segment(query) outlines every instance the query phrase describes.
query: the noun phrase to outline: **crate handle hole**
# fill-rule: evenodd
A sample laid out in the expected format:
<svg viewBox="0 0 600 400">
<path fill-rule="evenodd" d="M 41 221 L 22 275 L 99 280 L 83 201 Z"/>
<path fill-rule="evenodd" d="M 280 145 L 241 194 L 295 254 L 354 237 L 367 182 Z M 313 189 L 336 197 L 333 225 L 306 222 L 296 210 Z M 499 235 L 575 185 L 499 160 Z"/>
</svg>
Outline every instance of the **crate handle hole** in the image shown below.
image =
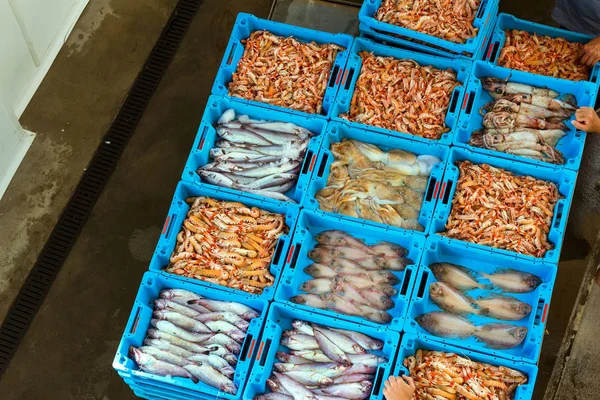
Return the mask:
<svg viewBox="0 0 600 400">
<path fill-rule="evenodd" d="M 227 58 L 227 65 L 231 65 L 235 51 L 237 48 L 238 44 L 234 42 L 232 47 L 231 48 Z M 224 86 L 220 85 L 221 88 Z"/>
</svg>

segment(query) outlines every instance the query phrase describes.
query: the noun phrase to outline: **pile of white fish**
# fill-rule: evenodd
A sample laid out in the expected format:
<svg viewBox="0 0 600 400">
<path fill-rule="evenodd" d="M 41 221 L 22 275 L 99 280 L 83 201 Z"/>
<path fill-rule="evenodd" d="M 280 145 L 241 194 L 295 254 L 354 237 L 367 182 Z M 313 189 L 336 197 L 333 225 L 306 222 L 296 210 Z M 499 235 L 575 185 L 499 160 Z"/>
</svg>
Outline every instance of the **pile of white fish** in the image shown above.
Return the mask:
<svg viewBox="0 0 600 400">
<path fill-rule="evenodd" d="M 199 168 L 197 172 L 205 181 L 218 186 L 227 187 L 288 202 L 295 202 L 284 194 L 293 188 L 296 184 L 305 153 L 313 133 L 304 128 L 291 123 L 256 120 L 252 120 L 246 115 L 236 116 L 234 110 L 230 109 L 224 112 L 219 119 L 215 128 L 220 139 L 210 151 L 212 162 Z"/>
<path fill-rule="evenodd" d="M 536 289 L 543 282 L 535 275 L 514 270 L 507 270 L 493 274 L 482 273 L 481 276 L 491 282 L 491 287 L 479 283 L 474 277 L 474 272 L 464 267 L 446 263 L 438 263 L 430 265 L 431 270 L 438 281 L 430 283 L 429 292 L 429 298 L 440 308 L 446 311 L 434 311 L 419 316 L 415 319 L 423 329 L 436 336 L 466 338 L 473 336 L 495 349 L 508 349 L 518 346 L 526 338 L 528 331 L 526 327 L 502 323 L 493 323 L 480 326 L 476 326 L 458 314 L 469 315 L 479 315 L 503 321 L 518 321 L 528 316 L 532 309 L 531 305 L 527 304 L 512 296 L 492 294 L 476 299 L 472 299 L 462 292 L 467 290 L 498 288 L 505 292 L 516 293 L 527 293 Z"/>
<path fill-rule="evenodd" d="M 253 400 L 342 400 L 347 399 L 360 400 L 369 398 L 378 366 L 388 361 L 386 358 L 369 352 L 383 349 L 383 342 L 354 331 L 330 328 L 298 320 L 292 322 L 293 329 L 283 331 L 281 344 L 289 349 L 289 353 L 279 351 L 276 356 L 280 363 L 274 363 L 272 376 L 266 382 L 272 392 L 257 396 Z"/>
<path fill-rule="evenodd" d="M 237 388 L 232 380 L 235 373 L 234 367 L 237 363 L 239 353 L 251 319 L 260 316 L 256 311 L 240 303 L 206 299 L 194 293 L 181 289 L 168 289 L 160 292 L 160 299 L 155 300 L 153 318 L 150 324 L 156 329 L 149 329 L 143 346 L 138 348 L 130 347 L 130 356 L 138 365 L 140 369 L 148 373 L 164 376 L 183 377 L 192 379 L 195 383 L 199 381 L 227 393 L 236 394 Z"/>
<path fill-rule="evenodd" d="M 481 78 L 483 88 L 495 99 L 483 107 L 480 112 L 486 111 L 483 120 L 483 129 L 473 133 L 469 144 L 480 147 L 556 164 L 565 164 L 565 159 L 562 153 L 555 148 L 559 140 L 566 135 L 568 128 L 563 121 L 569 119 L 574 113 L 577 107 L 576 101 L 573 95 L 567 94 L 558 98 L 559 94 L 552 90 L 511 82 L 507 82 L 493 77 Z"/>
<path fill-rule="evenodd" d="M 393 309 L 394 303 L 391 299 L 398 291 L 392 286 L 401 282 L 395 274 L 414 262 L 405 257 L 407 250 L 393 243 L 383 242 L 368 246 L 361 240 L 339 230 L 332 230 L 319 233 L 315 238 L 318 243 L 308 254 L 315 263 L 305 268 L 304 272 L 314 278 L 306 281 L 300 286 L 301 290 L 307 293 L 292 297 L 292 302 L 322 309 L 326 309 L 348 315 L 359 316 L 376 323 L 389 323 L 393 317 L 385 310 Z"/>
</svg>

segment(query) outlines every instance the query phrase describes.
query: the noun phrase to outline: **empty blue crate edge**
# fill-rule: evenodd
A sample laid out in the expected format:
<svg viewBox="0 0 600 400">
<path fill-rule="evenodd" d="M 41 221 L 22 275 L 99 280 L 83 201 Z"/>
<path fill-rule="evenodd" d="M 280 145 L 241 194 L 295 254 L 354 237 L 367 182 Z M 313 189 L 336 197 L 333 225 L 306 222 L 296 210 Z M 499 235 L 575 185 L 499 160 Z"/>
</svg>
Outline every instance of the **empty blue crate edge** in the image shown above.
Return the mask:
<svg viewBox="0 0 600 400">
<path fill-rule="evenodd" d="M 404 328 L 406 332 L 414 333 L 459 347 L 482 353 L 524 362 L 537 363 L 541 350 L 547 316 L 557 272 L 557 266 L 553 264 L 529 261 L 515 257 L 510 257 L 472 248 L 465 248 L 451 244 L 435 235 L 428 238 L 415 283 Z M 434 330 L 425 323 L 425 327 L 420 325 L 418 318 L 429 313 L 443 311 L 430 296 L 433 282 L 443 281 L 437 285 L 449 284 L 447 278 L 455 266 L 467 272 L 479 286 L 462 291 L 468 299 L 472 299 L 475 305 L 473 313 L 463 315 L 473 326 L 480 327 L 485 325 L 502 324 L 510 325 L 523 335 L 523 340 L 512 348 L 498 349 L 473 336 L 463 338 L 436 336 Z M 509 273 L 508 269 L 534 275 L 540 280 L 531 280 L 531 286 L 520 293 L 511 292 L 494 285 L 483 274 Z M 491 314 L 487 311 L 480 311 L 487 303 L 477 301 L 493 299 L 506 295 L 516 304 L 515 299 L 528 306 L 520 305 L 514 308 L 514 316 L 505 313 Z"/>
<path fill-rule="evenodd" d="M 295 204 L 254 199 L 241 195 L 237 195 L 204 185 L 181 181 L 178 185 L 172 202 L 155 252 L 150 263 L 150 271 L 159 272 L 164 275 L 190 282 L 227 291 L 251 296 L 263 299 L 272 300 L 281 271 L 295 224 L 299 213 L 299 207 Z M 271 286 L 264 287 L 261 294 L 250 294 L 240 289 L 232 288 L 201 280 L 170 273 L 164 270 L 170 263 L 170 259 L 177 242 L 177 237 L 187 216 L 190 206 L 186 203 L 186 199 L 203 196 L 217 200 L 239 202 L 249 207 L 255 207 L 271 212 L 284 215 L 288 232 L 280 236 L 274 249 L 269 271 L 274 280 Z"/>
<path fill-rule="evenodd" d="M 315 196 L 327 186 L 332 165 L 335 161 L 335 157 L 330 149 L 331 145 L 346 140 L 354 140 L 374 145 L 385 151 L 396 149 L 412 152 L 418 156 L 427 155 L 436 157 L 441 161 L 432 166 L 426 185 L 417 189 L 422 192 L 422 203 L 418 214 L 410 217 L 417 220 L 422 227 L 424 231 L 408 230 L 422 235 L 427 232 L 430 226 L 440 187 L 449 151 L 448 147 L 432 142 L 426 143 L 379 133 L 369 132 L 362 128 L 343 123 L 330 122 L 322 142 L 322 147 L 316 162 L 315 169 L 308 187 L 303 206 L 309 209 L 320 210 L 321 206 Z M 404 228 L 341 214 L 331 211 L 321 211 L 328 215 L 351 220 L 392 230 L 405 230 Z"/>
<path fill-rule="evenodd" d="M 182 175 L 182 180 L 205 184 L 212 187 L 218 187 L 220 191 L 247 196 L 254 199 L 271 201 L 271 198 L 231 188 L 213 185 L 203 179 L 197 172 L 199 168 L 213 161 L 211 151 L 220 139 L 217 133 L 216 126 L 217 122 L 226 110 L 233 110 L 237 118 L 244 115 L 248 115 L 251 119 L 292 123 L 308 130 L 314 134 L 310 140 L 299 168 L 297 183 L 284 194 L 299 205 L 303 202 L 307 187 L 311 177 L 322 139 L 327 124 L 326 120 L 312 116 L 292 114 L 287 112 L 272 110 L 238 101 L 233 98 L 212 95 L 208 100 L 193 146 Z"/>
<path fill-rule="evenodd" d="M 345 220 L 306 209 L 301 211 L 282 275 L 275 296 L 275 301 L 292 305 L 300 309 L 381 329 L 388 328 L 401 332 L 404 324 L 404 317 L 407 311 L 412 290 L 417 272 L 417 266 L 422 253 L 425 240 L 422 236 L 404 232 L 397 232 Z M 318 265 L 317 261 L 313 261 L 309 254 L 318 243 L 317 236 L 323 232 L 332 230 L 342 231 L 362 241 L 367 245 L 373 245 L 383 241 L 401 246 L 407 253 L 404 257 L 412 262 L 403 267 L 387 270 L 398 279 L 392 286 L 397 293 L 386 295 L 394 304 L 386 305 L 385 310 L 378 310 L 374 317 L 346 314 L 323 308 L 318 308 L 305 304 L 299 304 L 293 301 L 295 296 L 309 294 L 302 289 L 302 285 L 307 281 L 314 278 L 305 270 L 312 265 Z M 346 293 L 344 299 L 349 301 L 354 300 L 359 301 Z M 385 322 L 381 317 L 390 318 L 389 322 Z M 333 287 L 335 279 L 331 278 Z M 362 301 L 357 304 L 366 303 Z"/>
<path fill-rule="evenodd" d="M 500 13 L 496 21 L 496 25 L 487 52 L 484 53 L 484 60 L 493 64 L 497 64 L 500 57 L 501 51 L 506 41 L 505 30 L 521 30 L 539 35 L 547 36 L 555 38 L 560 37 L 570 42 L 581 43 L 586 43 L 594 38 L 591 36 L 553 27 L 532 22 L 517 18 L 510 14 Z M 588 80 L 594 83 L 598 83 L 598 76 L 600 72 L 600 63 L 597 63 L 592 69 Z M 540 76 L 532 73 L 528 73 L 533 76 Z"/>
<path fill-rule="evenodd" d="M 113 362 L 113 367 L 129 386 L 155 390 L 169 397 L 211 399 L 217 397 L 232 400 L 241 398 L 244 387 L 249 376 L 256 344 L 260 341 L 260 335 L 263 328 L 269 305 L 268 301 L 211 288 L 167 277 L 148 271 L 143 277 L 135 302 Z M 246 336 L 242 344 L 233 380 L 238 389 L 237 394 L 228 394 L 203 383 L 193 383 L 191 379 L 181 377 L 161 376 L 142 371 L 130 357 L 129 351 L 131 347 L 143 347 L 148 329 L 151 328 L 150 321 L 153 317 L 154 302 L 160 298 L 160 292 L 167 289 L 183 289 L 199 295 L 207 299 L 233 301 L 241 303 L 253 309 L 259 313 L 259 317 L 252 319 L 247 329 Z"/>
<path fill-rule="evenodd" d="M 471 59 L 485 43 L 487 37 L 486 35 L 490 23 L 493 23 L 498 11 L 498 0 L 482 0 L 478 8 L 473 22 L 473 26 L 478 29 L 477 36 L 468 39 L 463 43 L 458 43 L 389 23 L 380 21 L 375 18 L 377 12 L 385 0 L 365 0 L 359 12 L 359 21 L 370 29 L 377 31 L 382 35 L 390 36 L 393 39 L 400 38 L 413 43 L 412 46 L 418 47 L 428 51 L 434 46 L 442 51 L 446 52 L 450 56 L 464 56 Z"/>
<path fill-rule="evenodd" d="M 446 231 L 445 226 L 450 214 L 457 184 L 459 173 L 457 162 L 464 161 L 469 161 L 475 164 L 488 164 L 494 167 L 501 168 L 518 176 L 529 176 L 556 184 L 562 198 L 557 201 L 554 207 L 552 221 L 549 227 L 548 242 L 553 245 L 553 249 L 549 250 L 541 257 L 536 257 L 511 251 L 445 237 L 444 239 L 461 246 L 465 246 L 530 260 L 557 264 L 559 260 L 566 229 L 569 211 L 572 203 L 577 175 L 574 171 L 535 165 L 504 159 L 478 153 L 459 147 L 453 147 L 450 152 L 445 171 L 444 180 L 445 193 L 437 204 L 434 217 L 429 234 L 436 234 Z"/>
<path fill-rule="evenodd" d="M 556 149 L 565 156 L 565 164 L 557 164 L 474 146 L 470 142 L 473 132 L 482 129 L 483 116 L 480 111 L 483 106 L 494 100 L 487 91 L 483 89 L 482 82 L 483 78 L 491 77 L 518 83 L 556 90 L 560 95 L 571 94 L 575 96 L 578 107 L 594 107 L 597 93 L 597 87 L 592 82 L 575 82 L 540 76 L 534 77 L 530 74 L 498 67 L 482 61 L 476 61 L 473 67 L 470 81 L 467 87 L 466 108 L 461 114 L 459 122 L 459 128 L 454 138 L 454 144 L 476 152 L 525 163 L 553 167 L 558 167 L 576 170 L 580 167 L 586 136 L 585 132 L 577 131 L 570 123 L 566 124 L 569 129 L 564 137 L 557 142 Z"/>
<path fill-rule="evenodd" d="M 321 325 L 325 327 L 355 331 L 383 342 L 383 348 L 379 350 L 369 350 L 369 353 L 385 357 L 388 361 L 377 366 L 369 400 L 383 400 L 383 385 L 393 370 L 393 362 L 399 346 L 400 336 L 398 332 L 377 329 L 359 324 L 349 322 L 298 309 L 292 306 L 277 303 L 273 303 L 270 308 L 265 327 L 249 380 L 243 395 L 243 400 L 252 400 L 257 396 L 269 391 L 266 382 L 273 370 L 273 366 L 277 361 L 276 353 L 280 352 L 289 353 L 289 349 L 280 344 L 283 331 L 293 329 L 292 321 L 299 320 Z"/>
<path fill-rule="evenodd" d="M 403 364 L 405 358 L 412 356 L 419 350 L 424 350 L 445 353 L 453 353 L 466 358 L 471 361 L 489 364 L 495 366 L 507 367 L 519 371 L 527 376 L 528 380 L 526 384 L 522 384 L 515 389 L 513 400 L 529 400 L 532 398 L 538 371 L 537 365 L 533 364 L 512 361 L 478 353 L 473 351 L 466 350 L 425 338 L 421 336 L 412 334 L 404 334 L 401 342 L 395 369 L 393 375 L 398 376 L 409 373 L 407 369 Z"/>
<path fill-rule="evenodd" d="M 346 64 L 349 51 L 353 38 L 349 35 L 340 33 L 336 34 L 328 33 L 258 18 L 252 14 L 240 13 L 237 18 L 215 81 L 212 90 L 212 94 L 229 96 L 228 85 L 232 82 L 233 76 L 237 69 L 238 64 L 245 51 L 242 41 L 246 39 L 255 31 L 264 30 L 285 38 L 292 37 L 302 42 L 315 42 L 319 44 L 326 44 L 331 43 L 345 48 L 337 54 L 330 72 L 327 85 L 322 100 L 322 109 L 320 113 L 309 113 L 253 100 L 239 99 L 241 101 L 272 109 L 298 114 L 309 114 L 324 118 L 328 117 L 331 106 L 336 95 L 341 74 Z"/>
<path fill-rule="evenodd" d="M 371 131 L 428 143 L 436 143 L 444 145 L 451 145 L 457 125 L 465 90 L 472 64 L 470 61 L 462 59 L 450 59 L 393 47 L 377 43 L 365 38 L 355 38 L 351 52 L 334 105 L 331 112 L 331 120 L 346 123 L 352 126 L 361 128 Z M 438 69 L 452 69 L 456 74 L 457 80 L 461 85 L 454 89 L 450 98 L 444 122 L 449 131 L 442 134 L 438 140 L 430 139 L 407 133 L 351 121 L 341 116 L 350 111 L 353 95 L 362 69 L 362 60 L 359 53 L 364 51 L 375 54 L 376 56 L 391 57 L 398 59 L 412 60 L 423 66 L 431 66 Z"/>
</svg>

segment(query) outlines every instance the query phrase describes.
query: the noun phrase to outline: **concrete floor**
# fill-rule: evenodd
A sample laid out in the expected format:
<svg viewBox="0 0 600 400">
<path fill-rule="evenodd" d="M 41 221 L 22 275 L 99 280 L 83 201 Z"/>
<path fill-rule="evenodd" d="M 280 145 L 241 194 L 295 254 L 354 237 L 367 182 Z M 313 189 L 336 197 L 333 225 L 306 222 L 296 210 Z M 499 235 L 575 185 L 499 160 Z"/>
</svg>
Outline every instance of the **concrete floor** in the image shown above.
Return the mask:
<svg viewBox="0 0 600 400">
<path fill-rule="evenodd" d="M 146 269 L 197 127 L 236 14 L 242 10 L 266 18 L 271 10 L 271 0 L 205 0 L 181 47 L 91 216 L 6 374 L 0 381 L 0 397 L 7 400 L 42 399 L 87 399 L 108 400 L 134 398 L 112 369 L 111 362 L 142 275 Z M 143 2 L 120 0 L 90 0 L 90 4 L 22 119 L 23 126 L 39 135 L 0 204 L 0 245 L 6 255 L 0 261 L 0 319 L 4 315 L 102 136 L 108 127 L 167 19 L 177 0 L 154 0 Z M 589 137 L 570 219 L 548 322 L 535 398 L 541 399 L 553 368 L 587 265 L 594 262 L 592 248 L 600 227 L 600 164 L 597 155 L 600 150 L 600 136 Z M 280 0 L 273 10 L 273 19 L 330 31 L 355 30 L 355 9 L 336 5 L 339 19 L 327 19 L 323 3 L 315 0 Z M 501 10 L 541 23 L 550 23 L 551 0 L 527 4 L 515 0 L 502 0 Z M 597 290 L 583 316 L 574 348 L 596 349 L 591 326 L 599 317 L 593 302 L 599 302 Z M 580 378 L 571 382 L 595 394 L 576 398 L 596 399 L 598 380 Z M 594 368 L 588 355 L 582 353 L 577 368 Z M 570 390 L 563 384 L 560 390 Z"/>
</svg>

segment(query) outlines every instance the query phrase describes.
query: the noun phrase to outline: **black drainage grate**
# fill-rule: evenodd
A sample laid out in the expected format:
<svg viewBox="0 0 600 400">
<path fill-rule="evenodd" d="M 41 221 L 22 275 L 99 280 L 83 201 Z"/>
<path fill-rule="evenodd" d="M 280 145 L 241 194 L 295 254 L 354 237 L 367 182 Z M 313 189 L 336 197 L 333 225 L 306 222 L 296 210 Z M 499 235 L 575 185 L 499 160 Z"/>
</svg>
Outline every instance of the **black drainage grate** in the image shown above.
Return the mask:
<svg viewBox="0 0 600 400">
<path fill-rule="evenodd" d="M 55 278 L 68 255 L 127 144 L 179 46 L 191 22 L 203 0 L 180 0 L 171 15 L 159 39 L 133 85 L 119 112 L 97 150 L 56 225 L 0 328 L 0 377 L 4 373 L 19 344 L 44 300 Z"/>
</svg>

